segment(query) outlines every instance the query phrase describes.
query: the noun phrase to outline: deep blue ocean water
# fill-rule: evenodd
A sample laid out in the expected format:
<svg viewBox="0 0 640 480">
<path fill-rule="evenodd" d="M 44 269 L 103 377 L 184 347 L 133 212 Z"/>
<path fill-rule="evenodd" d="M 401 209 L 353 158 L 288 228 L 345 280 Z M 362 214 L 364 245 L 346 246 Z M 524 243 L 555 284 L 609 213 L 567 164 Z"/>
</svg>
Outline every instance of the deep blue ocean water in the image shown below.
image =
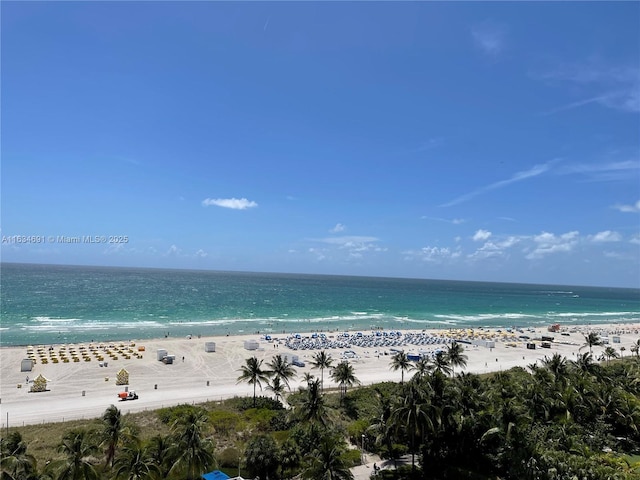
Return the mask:
<svg viewBox="0 0 640 480">
<path fill-rule="evenodd" d="M 1 307 L 0 342 L 1 346 L 138 339 L 194 335 L 274 334 L 304 332 L 389 329 L 460 328 L 529 326 L 640 322 L 640 290 L 634 289 L 471 282 L 369 277 L 203 271 L 20 264 L 4 264 L 0 265 Z"/>
</svg>

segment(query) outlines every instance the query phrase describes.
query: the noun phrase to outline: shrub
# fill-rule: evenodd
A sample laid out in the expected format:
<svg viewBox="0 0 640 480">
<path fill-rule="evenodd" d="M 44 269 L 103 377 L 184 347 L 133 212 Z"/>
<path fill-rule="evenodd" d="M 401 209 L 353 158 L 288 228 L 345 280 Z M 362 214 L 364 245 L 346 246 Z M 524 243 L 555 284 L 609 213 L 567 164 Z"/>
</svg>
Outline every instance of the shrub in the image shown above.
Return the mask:
<svg viewBox="0 0 640 480">
<path fill-rule="evenodd" d="M 209 413 L 209 419 L 211 424 L 216 432 L 217 433 L 223 435 L 227 435 L 242 428 L 239 427 L 243 420 L 240 414 L 224 410 L 214 410 Z"/>
<path fill-rule="evenodd" d="M 253 397 L 235 397 L 232 399 L 228 400 L 228 405 L 238 410 L 243 411 L 256 408 L 257 409 L 280 410 L 285 409 L 281 402 L 268 397 L 259 396 L 261 397 L 256 397 L 255 407 L 254 404 Z"/>
<path fill-rule="evenodd" d="M 241 453 L 238 449 L 234 447 L 223 449 L 217 456 L 218 463 L 220 467 L 238 467 L 238 464 L 241 458 Z"/>
<path fill-rule="evenodd" d="M 201 407 L 187 404 L 183 404 L 172 407 L 169 407 L 158 410 L 158 415 L 161 422 L 168 425 L 173 424 L 177 420 L 185 416 L 190 413 L 203 412 L 206 410 Z"/>
<path fill-rule="evenodd" d="M 349 449 L 341 455 L 346 465 L 350 468 L 356 466 L 361 465 L 361 454 L 360 450 L 354 449 Z"/>
</svg>

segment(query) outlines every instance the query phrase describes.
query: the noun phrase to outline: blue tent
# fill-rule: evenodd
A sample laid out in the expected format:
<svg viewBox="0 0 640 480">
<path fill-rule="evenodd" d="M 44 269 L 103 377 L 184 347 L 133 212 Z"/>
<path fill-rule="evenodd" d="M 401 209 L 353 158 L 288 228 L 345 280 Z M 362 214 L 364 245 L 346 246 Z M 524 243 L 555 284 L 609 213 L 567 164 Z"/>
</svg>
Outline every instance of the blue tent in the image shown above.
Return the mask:
<svg viewBox="0 0 640 480">
<path fill-rule="evenodd" d="M 202 475 L 202 479 L 207 480 L 229 480 L 230 478 L 229 476 L 222 472 L 218 470 L 216 470 Z"/>
</svg>

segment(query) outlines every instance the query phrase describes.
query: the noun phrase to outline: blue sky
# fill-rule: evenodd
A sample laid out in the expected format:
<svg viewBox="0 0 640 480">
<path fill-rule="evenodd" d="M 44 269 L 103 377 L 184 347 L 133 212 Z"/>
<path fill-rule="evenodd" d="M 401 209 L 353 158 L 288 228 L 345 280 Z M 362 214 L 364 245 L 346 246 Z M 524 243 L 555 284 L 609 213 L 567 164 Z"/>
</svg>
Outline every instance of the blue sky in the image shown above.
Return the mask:
<svg viewBox="0 0 640 480">
<path fill-rule="evenodd" d="M 412 3 L 2 2 L 2 206 L 2 261 L 412 277 L 423 278 L 640 287 L 640 4 L 636 2 L 462 3 Z M 62 243 L 61 236 L 106 236 L 107 243 Z M 15 235 L 40 236 L 32 243 L 16 243 Z"/>
</svg>

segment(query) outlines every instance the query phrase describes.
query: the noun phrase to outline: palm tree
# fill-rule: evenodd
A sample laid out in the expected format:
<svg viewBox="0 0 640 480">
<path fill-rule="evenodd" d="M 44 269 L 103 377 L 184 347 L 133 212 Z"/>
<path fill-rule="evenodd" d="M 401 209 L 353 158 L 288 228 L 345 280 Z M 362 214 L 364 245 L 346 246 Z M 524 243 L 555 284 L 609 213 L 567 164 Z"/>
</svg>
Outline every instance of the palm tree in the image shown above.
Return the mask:
<svg viewBox="0 0 640 480">
<path fill-rule="evenodd" d="M 314 375 L 309 372 L 304 372 L 303 379 L 304 383 L 308 385 L 308 384 L 314 380 Z"/>
<path fill-rule="evenodd" d="M 459 343 L 454 341 L 449 346 L 447 350 L 446 354 L 448 361 L 452 368 L 452 375 L 453 377 L 455 367 L 458 366 L 462 368 L 466 367 L 468 356 L 463 354 L 464 350 L 463 346 Z"/>
<path fill-rule="evenodd" d="M 163 478 L 163 476 L 160 465 L 156 464 L 149 451 L 143 447 L 142 443 L 139 439 L 135 438 L 127 442 L 122 448 L 120 452 L 117 456 L 113 465 L 114 469 L 114 478 L 120 480 L 133 480 L 158 479 Z"/>
<path fill-rule="evenodd" d="M 293 477 L 293 472 L 295 472 L 300 464 L 301 456 L 299 446 L 293 438 L 288 438 L 282 445 L 280 449 L 279 463 L 281 478 L 289 478 Z"/>
<path fill-rule="evenodd" d="M 120 410 L 112 404 L 106 410 L 102 416 L 103 428 L 101 434 L 103 439 L 103 443 L 107 446 L 105 465 L 113 467 L 116 449 L 121 440 L 124 429 L 123 421 Z"/>
<path fill-rule="evenodd" d="M 261 370 L 262 360 L 259 361 L 255 356 L 246 360 L 246 364 L 240 368 L 241 374 L 237 379 L 237 383 L 246 382 L 253 385 L 253 406 L 256 407 L 256 384 L 262 389 L 262 382 L 268 381 L 268 372 Z"/>
<path fill-rule="evenodd" d="M 431 361 L 428 357 L 421 357 L 416 363 L 414 367 L 414 374 L 411 380 L 416 380 L 418 381 L 433 371 L 434 367 L 433 363 Z"/>
<path fill-rule="evenodd" d="M 615 358 L 619 358 L 619 354 L 616 351 L 612 346 L 607 346 L 604 351 L 603 353 L 605 357 L 607 360 L 607 366 L 609 363 L 610 359 Z"/>
<path fill-rule="evenodd" d="M 588 373 L 594 375 L 598 372 L 598 364 L 594 362 L 593 357 L 590 353 L 584 353 L 577 357 L 576 361 L 572 362 L 575 368 L 583 373 Z"/>
<path fill-rule="evenodd" d="M 60 445 L 58 447 L 58 451 L 63 454 L 65 458 L 55 463 L 52 467 L 57 471 L 56 480 L 96 480 L 99 478 L 94 466 L 91 462 L 91 458 L 98 452 L 98 446 L 93 442 L 89 431 L 82 429 L 73 429 L 65 434 Z"/>
<path fill-rule="evenodd" d="M 302 399 L 295 411 L 296 416 L 304 423 L 320 423 L 321 425 L 325 425 L 327 412 L 323 396 L 320 391 L 320 380 L 316 379 L 308 384 L 308 389 L 301 390 L 307 394 Z"/>
<path fill-rule="evenodd" d="M 282 399 L 285 389 L 285 384 L 281 382 L 281 377 L 275 375 L 271 381 L 267 383 L 266 389 L 274 393 L 275 399 L 278 400 Z"/>
<path fill-rule="evenodd" d="M 406 353 L 402 351 L 398 351 L 392 356 L 390 368 L 395 371 L 401 370 L 401 384 L 405 383 L 404 382 L 404 372 L 412 369 L 413 367 Z"/>
<path fill-rule="evenodd" d="M 636 356 L 640 358 L 640 339 L 638 339 L 630 348 L 630 350 L 631 352 L 636 354 Z"/>
<path fill-rule="evenodd" d="M 399 403 L 392 412 L 392 417 L 397 429 L 406 431 L 410 441 L 410 445 L 412 456 L 412 470 L 415 470 L 415 461 L 416 443 L 415 441 L 418 436 L 423 436 L 427 428 L 434 428 L 427 413 L 427 399 L 425 393 L 417 384 L 411 382 L 406 385 Z"/>
<path fill-rule="evenodd" d="M 4 437 L 0 439 L 1 445 L 0 478 L 4 480 L 5 478 L 9 480 L 16 479 L 30 480 L 37 478 L 36 469 L 36 460 L 34 456 L 27 453 L 27 444 L 23 441 L 20 433 L 16 431 L 11 433 L 8 437 Z"/>
<path fill-rule="evenodd" d="M 343 454 L 346 450 L 343 438 L 337 436 L 325 435 L 321 439 L 317 447 L 307 458 L 307 465 L 302 472 L 302 478 L 310 480 L 353 480 L 353 475 L 346 464 L 343 458 Z"/>
<path fill-rule="evenodd" d="M 333 360 L 331 356 L 326 353 L 325 350 L 321 350 L 321 351 L 317 353 L 313 358 L 311 363 L 313 368 L 319 368 L 321 371 L 321 389 L 323 393 L 323 372 L 325 368 L 329 368 L 333 365 Z"/>
<path fill-rule="evenodd" d="M 343 399 L 347 392 L 347 388 L 356 384 L 360 384 L 360 381 L 355 377 L 354 372 L 353 366 L 348 363 L 348 361 L 343 361 L 331 372 L 331 376 L 334 381 L 340 385 L 341 399 Z"/>
<path fill-rule="evenodd" d="M 375 443 L 387 449 L 388 455 L 395 457 L 393 448 L 394 438 L 394 432 L 395 426 L 392 420 L 392 397 L 388 395 L 384 395 L 378 387 L 374 387 L 378 401 L 376 407 L 376 414 L 366 432 L 373 435 Z"/>
<path fill-rule="evenodd" d="M 171 475 L 175 472 L 184 476 L 185 480 L 196 480 L 209 469 L 215 466 L 216 462 L 213 454 L 214 448 L 214 444 L 212 440 L 204 437 L 204 431 L 208 418 L 205 411 L 199 411 L 195 410 L 188 413 L 183 417 L 178 419 L 172 426 L 172 431 L 174 438 L 174 444 L 171 450 L 172 456 L 175 460 L 170 471 Z"/>
<path fill-rule="evenodd" d="M 589 348 L 589 353 L 592 354 L 592 347 L 597 346 L 601 346 L 603 343 L 598 334 L 593 332 L 588 333 L 590 334 L 584 336 L 585 340 L 585 344 L 582 346 L 588 346 Z"/>
<path fill-rule="evenodd" d="M 167 478 L 170 467 L 170 456 L 172 443 L 170 437 L 157 435 L 151 438 L 147 448 L 149 456 L 152 461 L 160 470 L 160 478 Z"/>
<path fill-rule="evenodd" d="M 282 381 L 286 387 L 286 388 L 290 390 L 289 379 L 295 378 L 296 374 L 295 370 L 293 367 L 282 355 L 278 354 L 273 357 L 273 360 L 266 365 L 270 368 L 270 373 L 275 377 L 280 379 L 281 383 Z"/>
<path fill-rule="evenodd" d="M 568 366 L 566 358 L 557 353 L 554 353 L 551 358 L 545 357 L 541 362 L 542 366 L 554 375 L 555 380 L 559 382 L 564 380 L 568 372 Z"/>
<path fill-rule="evenodd" d="M 256 475 L 255 479 L 266 480 L 276 474 L 278 467 L 280 454 L 278 446 L 276 442 L 270 434 L 259 434 L 252 437 L 245 450 L 245 463 L 252 476 Z"/>
<path fill-rule="evenodd" d="M 434 371 L 440 373 L 444 374 L 448 374 L 452 372 L 452 367 L 451 369 L 450 364 L 447 354 L 441 350 L 436 352 L 433 361 L 434 367 Z"/>
</svg>

